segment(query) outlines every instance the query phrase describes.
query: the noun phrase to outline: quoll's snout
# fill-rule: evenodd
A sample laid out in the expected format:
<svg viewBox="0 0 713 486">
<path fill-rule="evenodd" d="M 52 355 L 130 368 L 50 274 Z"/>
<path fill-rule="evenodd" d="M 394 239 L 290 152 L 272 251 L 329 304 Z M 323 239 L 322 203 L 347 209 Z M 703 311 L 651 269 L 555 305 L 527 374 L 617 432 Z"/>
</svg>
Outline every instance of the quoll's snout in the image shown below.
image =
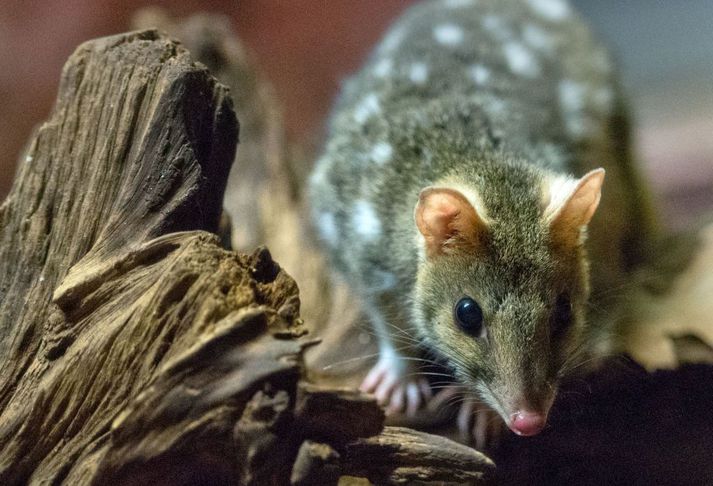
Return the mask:
<svg viewBox="0 0 713 486">
<path fill-rule="evenodd" d="M 518 435 L 525 436 L 530 436 L 538 434 L 545 426 L 547 419 L 547 413 L 535 412 L 527 410 L 519 410 L 511 415 L 508 425 L 511 430 Z"/>
<path fill-rule="evenodd" d="M 514 410 L 506 419 L 507 426 L 516 434 L 522 436 L 532 436 L 541 432 L 547 423 L 550 408 L 554 399 L 554 393 L 552 395 L 542 400 L 535 401 L 523 400 L 517 400 L 509 410 Z"/>
</svg>

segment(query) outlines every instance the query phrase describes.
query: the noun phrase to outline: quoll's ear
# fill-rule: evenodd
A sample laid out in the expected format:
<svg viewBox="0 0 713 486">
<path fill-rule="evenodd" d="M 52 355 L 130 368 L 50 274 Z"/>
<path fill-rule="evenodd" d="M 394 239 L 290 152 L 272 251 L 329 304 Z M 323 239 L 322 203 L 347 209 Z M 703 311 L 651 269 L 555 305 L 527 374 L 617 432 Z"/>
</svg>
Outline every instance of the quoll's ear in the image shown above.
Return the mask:
<svg viewBox="0 0 713 486">
<path fill-rule="evenodd" d="M 567 245 L 576 245 L 581 240 L 582 228 L 588 225 L 598 206 L 601 198 L 601 190 L 606 172 L 601 168 L 589 172 L 578 180 L 559 180 L 551 181 L 549 187 L 549 202 L 544 212 L 544 216 L 550 227 L 550 231 L 553 241 Z"/>
<path fill-rule="evenodd" d="M 428 258 L 461 250 L 475 250 L 486 227 L 484 222 L 471 203 L 460 191 L 448 188 L 429 187 L 422 190 L 414 211 L 416 225 L 424 239 L 426 254 Z"/>
</svg>

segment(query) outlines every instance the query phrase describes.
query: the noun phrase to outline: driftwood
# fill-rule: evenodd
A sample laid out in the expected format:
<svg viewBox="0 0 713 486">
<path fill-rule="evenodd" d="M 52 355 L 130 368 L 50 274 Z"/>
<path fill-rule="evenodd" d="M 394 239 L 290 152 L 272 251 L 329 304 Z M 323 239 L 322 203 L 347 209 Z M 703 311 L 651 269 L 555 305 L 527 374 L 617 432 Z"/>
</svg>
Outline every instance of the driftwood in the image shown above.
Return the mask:
<svg viewBox="0 0 713 486">
<path fill-rule="evenodd" d="M 301 197 L 310 162 L 300 155 L 301 149 L 288 146 L 284 131 L 281 111 L 270 84 L 261 73 L 250 53 L 235 36 L 228 18 L 219 15 L 197 14 L 182 20 L 173 19 L 159 8 L 147 8 L 136 13 L 133 24 L 136 29 L 157 28 L 179 39 L 200 62 L 204 63 L 221 82 L 231 88 L 237 115 L 241 122 L 241 142 L 238 148 L 233 169 L 228 180 L 224 205 L 233 227 L 231 242 L 236 251 L 251 251 L 257 244 L 265 244 L 280 263 L 300 285 L 301 315 L 312 333 L 324 341 L 324 345 L 311 348 L 306 355 L 310 373 L 336 385 L 356 385 L 355 377 L 371 364 L 366 360 L 353 361 L 351 366 L 336 367 L 328 372 L 322 371 L 325 365 L 361 354 L 372 354 L 361 349 L 344 348 L 344 343 L 358 342 L 360 315 L 357 304 L 343 283 L 332 281 L 325 258 L 312 239 L 305 207 Z"/>
<path fill-rule="evenodd" d="M 383 429 L 384 415 L 372 399 L 353 391 L 317 387 L 306 382 L 302 353 L 316 341 L 304 337 L 297 286 L 262 247 L 246 257 L 223 249 L 217 236 L 225 184 L 236 145 L 237 124 L 226 88 L 214 80 L 202 65 L 194 64 L 185 48 L 152 30 L 94 40 L 79 47 L 64 68 L 57 102 L 48 122 L 39 128 L 21 164 L 12 190 L 0 213 L 0 484 L 46 483 L 59 484 L 309 484 L 312 477 L 333 485 L 344 473 L 395 484 L 408 480 L 481 481 L 494 467 L 484 455 L 447 440 L 407 430 Z M 363 463 L 366 452 L 386 460 Z"/>
</svg>

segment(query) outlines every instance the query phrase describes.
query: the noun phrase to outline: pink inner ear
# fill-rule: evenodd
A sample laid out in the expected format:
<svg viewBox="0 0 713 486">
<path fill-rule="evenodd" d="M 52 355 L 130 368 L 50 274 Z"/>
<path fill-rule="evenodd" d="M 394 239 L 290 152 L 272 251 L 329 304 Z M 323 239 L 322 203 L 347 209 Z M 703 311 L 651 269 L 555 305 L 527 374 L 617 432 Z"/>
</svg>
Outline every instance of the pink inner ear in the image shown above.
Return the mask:
<svg viewBox="0 0 713 486">
<path fill-rule="evenodd" d="M 454 197 L 448 194 L 432 191 L 421 198 L 418 213 L 419 228 L 424 236 L 428 236 L 442 239 L 446 238 L 449 232 L 449 225 L 455 218 L 459 214 L 460 210 Z"/>
<path fill-rule="evenodd" d="M 475 244 L 476 230 L 480 220 L 475 210 L 468 200 L 458 191 L 446 188 L 426 188 L 421 192 L 415 211 L 415 218 L 418 229 L 424 237 L 428 256 L 444 253 L 449 246 L 458 246 L 458 244 Z"/>
<path fill-rule="evenodd" d="M 580 181 L 571 196 L 562 209 L 562 216 L 573 225 L 580 226 L 588 224 L 597 209 L 601 196 L 601 189 L 604 179 L 605 171 L 602 169 L 597 169 L 586 174 Z"/>
<path fill-rule="evenodd" d="M 595 212 L 601 199 L 601 189 L 604 178 L 604 172 L 602 169 L 601 172 L 593 175 L 587 179 L 579 190 L 578 190 L 576 195 L 578 208 L 582 215 L 583 224 L 588 224 Z"/>
<path fill-rule="evenodd" d="M 562 206 L 552 221 L 551 226 L 554 236 L 562 240 L 569 240 L 573 235 L 577 240 L 581 229 L 589 223 L 595 212 L 599 204 L 601 197 L 601 189 L 603 184 L 605 172 L 603 169 L 598 169 L 588 173 L 582 177 L 570 196 Z"/>
</svg>

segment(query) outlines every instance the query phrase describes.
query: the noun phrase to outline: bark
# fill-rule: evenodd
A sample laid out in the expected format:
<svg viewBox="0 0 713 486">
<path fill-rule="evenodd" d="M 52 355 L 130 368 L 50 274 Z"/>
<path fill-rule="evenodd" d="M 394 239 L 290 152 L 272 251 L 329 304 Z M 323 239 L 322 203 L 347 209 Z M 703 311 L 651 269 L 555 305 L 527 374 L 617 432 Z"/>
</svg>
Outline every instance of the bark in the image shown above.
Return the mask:
<svg viewBox="0 0 713 486">
<path fill-rule="evenodd" d="M 328 262 L 312 237 L 308 208 L 302 196 L 311 161 L 302 148 L 290 146 L 285 137 L 280 107 L 269 82 L 261 73 L 256 61 L 236 37 L 227 18 L 217 15 L 199 14 L 177 21 L 158 8 L 148 8 L 138 12 L 133 22 L 136 28 L 158 28 L 181 40 L 196 58 L 207 65 L 220 81 L 230 87 L 241 124 L 241 141 L 227 186 L 224 205 L 233 227 L 232 244 L 235 249 L 248 252 L 258 244 L 265 244 L 283 267 L 300 285 L 301 314 L 312 335 L 320 338 L 324 344 L 307 350 L 305 357 L 310 375 L 316 380 L 336 386 L 357 386 L 373 361 L 367 358 L 376 352 L 375 342 L 361 313 L 358 303 L 345 284 L 331 275 Z"/>
<path fill-rule="evenodd" d="M 333 482 L 352 468 L 353 449 L 366 445 L 378 455 L 382 438 L 390 436 L 383 428 L 384 414 L 372 399 L 353 391 L 318 387 L 307 382 L 302 355 L 316 341 L 306 338 L 296 283 L 262 246 L 247 256 L 223 249 L 218 235 L 224 191 L 237 140 L 237 123 L 227 89 L 211 77 L 204 65 L 194 63 L 184 47 L 151 29 L 92 41 L 80 46 L 64 68 L 56 105 L 48 121 L 38 129 L 26 153 L 10 195 L 0 209 L 0 484 L 269 484 L 304 483 L 317 476 Z M 429 437 L 417 434 L 422 442 L 404 443 L 389 465 L 381 464 L 373 477 L 388 482 L 403 475 L 404 468 L 420 468 L 420 478 L 444 480 L 444 467 L 422 451 Z M 480 478 L 492 470 L 492 463 L 474 450 L 464 455 L 453 478 Z M 434 438 L 431 447 L 444 456 L 465 450 L 455 442 Z M 382 449 L 390 454 L 394 446 L 385 441 Z M 371 478 L 368 464 L 358 472 Z"/>
<path fill-rule="evenodd" d="M 344 469 L 349 476 L 365 476 L 376 483 L 397 484 L 413 484 L 436 481 L 442 484 L 471 484 L 483 478 L 490 468 L 494 468 L 494 464 L 479 452 L 464 445 L 453 446 L 448 439 L 400 427 L 386 427 L 380 435 L 356 441 L 348 445 Z"/>
</svg>

